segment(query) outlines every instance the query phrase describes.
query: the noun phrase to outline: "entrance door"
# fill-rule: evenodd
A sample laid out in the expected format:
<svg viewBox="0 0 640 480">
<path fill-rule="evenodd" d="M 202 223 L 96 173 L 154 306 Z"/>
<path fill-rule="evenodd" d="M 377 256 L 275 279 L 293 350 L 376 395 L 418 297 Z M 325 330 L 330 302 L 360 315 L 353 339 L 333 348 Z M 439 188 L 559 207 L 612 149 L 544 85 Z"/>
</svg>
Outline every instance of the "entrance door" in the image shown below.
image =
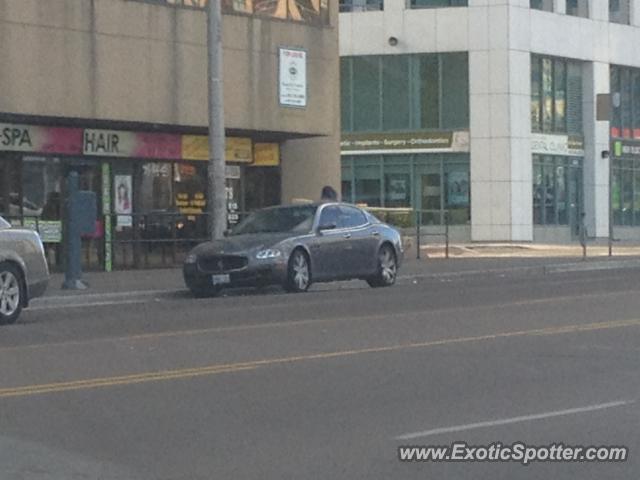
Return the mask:
<svg viewBox="0 0 640 480">
<path fill-rule="evenodd" d="M 579 238 L 581 217 L 583 210 L 582 168 L 568 168 L 568 182 L 567 189 L 569 212 L 569 223 L 571 230 L 571 235 L 573 239 Z"/>
<path fill-rule="evenodd" d="M 442 205 L 443 201 L 442 180 L 442 173 L 439 161 L 430 161 L 428 162 L 421 162 L 416 164 L 414 177 L 416 183 L 415 187 L 416 197 L 415 206 L 421 210 L 420 218 L 422 225 L 442 225 Z"/>
</svg>

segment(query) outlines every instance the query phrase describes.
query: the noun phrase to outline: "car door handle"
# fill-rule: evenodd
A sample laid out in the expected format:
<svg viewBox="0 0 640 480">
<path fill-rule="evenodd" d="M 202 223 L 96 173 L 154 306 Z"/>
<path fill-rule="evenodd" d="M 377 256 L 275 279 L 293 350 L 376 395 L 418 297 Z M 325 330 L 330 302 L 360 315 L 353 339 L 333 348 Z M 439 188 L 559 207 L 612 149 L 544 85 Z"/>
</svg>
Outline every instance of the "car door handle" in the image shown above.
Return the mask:
<svg viewBox="0 0 640 480">
<path fill-rule="evenodd" d="M 372 236 L 380 236 L 380 233 L 377 231 L 373 231 L 372 234 Z"/>
<path fill-rule="evenodd" d="M 342 236 L 347 239 L 351 238 L 352 235 L 350 233 L 346 233 Z"/>
</svg>

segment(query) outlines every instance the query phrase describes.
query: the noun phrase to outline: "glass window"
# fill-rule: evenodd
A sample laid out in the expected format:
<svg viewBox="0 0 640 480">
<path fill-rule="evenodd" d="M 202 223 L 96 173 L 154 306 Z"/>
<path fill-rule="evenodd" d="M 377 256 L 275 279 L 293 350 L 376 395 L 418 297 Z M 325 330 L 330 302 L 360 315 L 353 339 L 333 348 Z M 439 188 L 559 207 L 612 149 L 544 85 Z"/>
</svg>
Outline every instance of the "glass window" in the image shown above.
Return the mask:
<svg viewBox="0 0 640 480">
<path fill-rule="evenodd" d="M 553 10 L 553 0 L 530 0 L 530 8 L 552 12 Z"/>
<path fill-rule="evenodd" d="M 632 136 L 637 139 L 640 138 L 640 70 L 634 70 L 632 75 L 633 81 L 632 93 L 633 101 L 633 129 Z"/>
<path fill-rule="evenodd" d="M 410 131 L 426 129 L 450 129 L 467 128 L 469 124 L 469 103 L 468 55 L 464 53 L 430 54 L 342 57 L 341 62 L 341 111 L 342 131 L 347 132 Z"/>
<path fill-rule="evenodd" d="M 153 211 L 164 210 L 170 210 L 173 206 L 172 163 L 148 162 L 142 165 L 142 176 L 140 184 L 139 207 L 141 212 L 146 213 Z"/>
<path fill-rule="evenodd" d="M 467 6 L 467 0 L 411 0 L 410 2 L 411 8 L 427 8 L 450 7 L 456 7 Z"/>
<path fill-rule="evenodd" d="M 380 90 L 380 56 L 361 56 L 359 57 L 353 57 L 353 126 L 355 131 L 379 131 L 381 127 Z"/>
<path fill-rule="evenodd" d="M 541 100 L 542 96 L 541 93 L 541 59 L 536 56 L 531 56 L 531 117 L 532 131 L 537 132 L 541 131 Z"/>
<path fill-rule="evenodd" d="M 339 12 L 351 12 L 374 11 L 380 11 L 384 9 L 384 4 L 383 0 L 340 0 L 339 5 Z"/>
<path fill-rule="evenodd" d="M 545 132 L 551 132 L 553 127 L 553 109 L 554 105 L 553 96 L 553 89 L 552 60 L 548 58 L 542 58 L 542 65 L 542 130 Z"/>
<path fill-rule="evenodd" d="M 340 206 L 339 209 L 340 213 L 338 225 L 341 228 L 354 228 L 362 226 L 366 224 L 367 220 L 363 212 L 356 208 L 343 206 Z"/>
<path fill-rule="evenodd" d="M 621 111 L 622 133 L 622 138 L 631 138 L 632 116 L 632 94 L 631 73 L 630 69 L 622 69 L 620 81 L 621 83 Z"/>
<path fill-rule="evenodd" d="M 409 91 L 407 84 L 409 77 L 409 61 L 410 57 L 406 55 L 387 55 L 382 57 L 383 107 L 383 130 L 387 131 L 392 130 L 408 130 L 410 127 L 410 104 Z"/>
<path fill-rule="evenodd" d="M 352 87 L 352 62 L 351 58 L 343 58 L 340 59 L 340 79 L 341 111 L 341 127 L 343 132 L 351 132 L 353 129 L 352 114 L 353 110 Z"/>
<path fill-rule="evenodd" d="M 444 164 L 444 179 L 445 187 L 444 192 L 445 208 L 449 216 L 449 222 L 452 224 L 464 224 L 470 222 L 470 192 L 469 165 L 446 162 Z"/>
<path fill-rule="evenodd" d="M 337 206 L 327 206 L 322 210 L 321 215 L 319 222 L 319 227 L 324 227 L 334 225 L 337 227 L 339 224 L 339 211 Z"/>
<path fill-rule="evenodd" d="M 543 171 L 539 156 L 534 155 L 533 176 L 533 223 L 539 225 L 544 223 L 544 210 L 542 207 L 545 194 L 545 188 L 543 180 Z"/>
<path fill-rule="evenodd" d="M 468 125 L 469 112 L 468 69 L 467 53 L 460 53 L 441 56 L 442 84 L 447 87 L 442 89 L 442 94 L 441 127 L 453 129 L 458 128 L 463 128 Z"/>
<path fill-rule="evenodd" d="M 589 17 L 589 4 L 588 0 L 566 0 L 566 13 L 569 15 L 587 18 Z"/>
<path fill-rule="evenodd" d="M 630 0 L 609 0 L 609 19 L 611 22 L 623 24 L 630 24 Z"/>
<path fill-rule="evenodd" d="M 634 181 L 634 187 L 633 185 L 634 192 L 633 194 L 634 198 L 633 202 L 634 220 L 634 225 L 640 225 L 640 168 L 636 168 L 633 173 Z"/>
<path fill-rule="evenodd" d="M 557 59 L 554 63 L 554 131 L 559 132 L 566 132 L 566 62 Z"/>
<path fill-rule="evenodd" d="M 370 206 L 382 206 L 381 195 L 381 170 L 380 157 L 374 156 L 365 156 L 354 160 L 354 182 L 355 192 L 354 199 L 357 204 L 361 203 Z"/>
<path fill-rule="evenodd" d="M 622 171 L 621 179 L 621 193 L 622 195 L 621 202 L 622 225 L 633 225 L 633 202 L 634 198 L 633 185 L 634 178 L 631 169 L 626 171 Z"/>
<path fill-rule="evenodd" d="M 620 104 L 621 92 L 620 81 L 621 77 L 620 73 L 622 68 L 611 66 L 610 71 L 610 84 L 612 116 L 611 123 L 611 136 L 616 137 L 621 137 L 622 131 L 622 121 Z"/>
<path fill-rule="evenodd" d="M 422 129 L 427 129 L 438 128 L 440 121 L 440 80 L 438 56 L 426 54 L 419 57 L 419 64 L 417 70 L 418 77 L 417 94 L 418 99 L 416 116 L 417 120 L 415 127 Z"/>
<path fill-rule="evenodd" d="M 537 132 L 582 134 L 582 65 L 577 62 L 532 55 L 531 60 L 531 119 L 532 131 Z"/>
<path fill-rule="evenodd" d="M 582 84 L 582 64 L 574 62 L 567 62 L 566 118 L 566 128 L 567 132 L 582 135 L 583 131 Z"/>
<path fill-rule="evenodd" d="M 48 159 L 43 157 L 24 157 L 23 162 L 22 182 L 23 188 L 23 215 L 28 216 L 41 216 L 43 220 L 60 220 L 62 215 L 61 207 L 62 207 L 61 196 L 63 175 L 59 160 L 55 158 Z"/>
<path fill-rule="evenodd" d="M 560 225 L 569 225 L 569 207 L 567 191 L 567 169 L 565 165 L 565 159 L 557 157 L 555 167 L 555 197 L 557 217 L 557 223 Z"/>
</svg>

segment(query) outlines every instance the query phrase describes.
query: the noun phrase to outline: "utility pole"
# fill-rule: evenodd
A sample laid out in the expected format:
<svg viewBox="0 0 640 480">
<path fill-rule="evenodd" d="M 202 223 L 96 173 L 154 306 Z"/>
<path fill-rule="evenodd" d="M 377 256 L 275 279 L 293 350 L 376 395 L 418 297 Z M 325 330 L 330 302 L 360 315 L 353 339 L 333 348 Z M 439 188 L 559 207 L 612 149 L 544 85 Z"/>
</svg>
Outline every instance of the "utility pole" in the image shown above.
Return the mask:
<svg viewBox="0 0 640 480">
<path fill-rule="evenodd" d="M 207 35 L 208 65 L 209 132 L 208 194 L 209 226 L 209 233 L 212 240 L 222 238 L 227 227 L 226 188 L 225 169 L 225 133 L 223 96 L 222 21 L 220 0 L 208 0 L 207 17 L 208 22 Z"/>
</svg>

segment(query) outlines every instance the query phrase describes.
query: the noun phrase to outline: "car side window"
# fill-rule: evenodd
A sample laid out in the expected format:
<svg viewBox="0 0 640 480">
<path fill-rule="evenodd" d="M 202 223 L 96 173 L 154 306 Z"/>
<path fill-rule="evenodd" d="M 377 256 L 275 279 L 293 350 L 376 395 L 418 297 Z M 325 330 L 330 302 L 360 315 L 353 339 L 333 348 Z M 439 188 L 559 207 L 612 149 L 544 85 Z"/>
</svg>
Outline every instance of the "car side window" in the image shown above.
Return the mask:
<svg viewBox="0 0 640 480">
<path fill-rule="evenodd" d="M 319 224 L 320 227 L 330 225 L 334 225 L 338 228 L 339 218 L 339 212 L 338 207 L 334 206 L 326 206 L 321 213 Z"/>
<path fill-rule="evenodd" d="M 363 212 L 356 208 L 352 207 L 344 206 L 340 206 L 340 215 L 338 225 L 339 228 L 354 228 L 362 226 L 367 223 L 367 219 Z"/>
</svg>

